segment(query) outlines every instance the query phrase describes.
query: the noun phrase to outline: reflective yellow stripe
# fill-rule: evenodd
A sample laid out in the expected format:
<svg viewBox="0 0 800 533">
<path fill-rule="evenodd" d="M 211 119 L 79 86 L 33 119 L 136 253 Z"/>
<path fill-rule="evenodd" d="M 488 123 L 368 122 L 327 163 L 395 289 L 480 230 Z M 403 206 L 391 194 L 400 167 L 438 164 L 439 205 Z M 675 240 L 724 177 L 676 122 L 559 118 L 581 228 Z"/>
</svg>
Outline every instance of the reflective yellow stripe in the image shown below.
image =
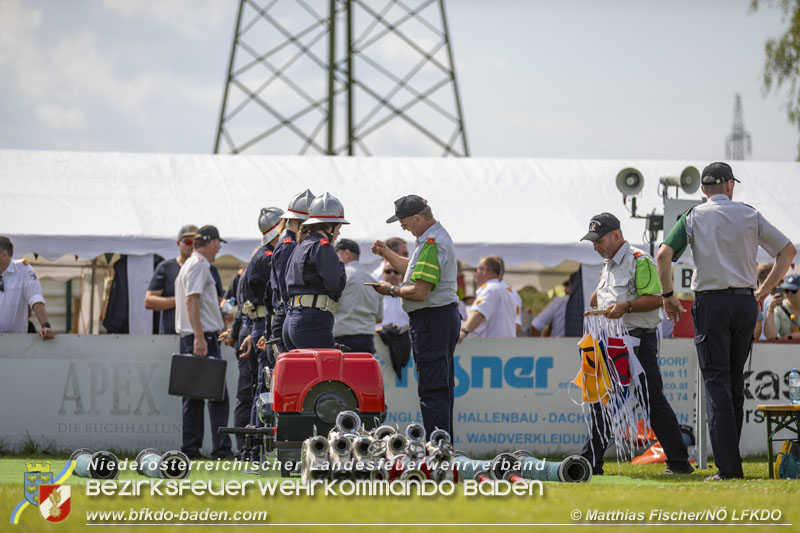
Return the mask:
<svg viewBox="0 0 800 533">
<path fill-rule="evenodd" d="M 419 262 L 415 265 L 420 266 L 418 265 L 430 267 L 438 271 L 439 270 L 440 270 L 439 266 L 437 265 L 426 262 Z"/>
<path fill-rule="evenodd" d="M 436 275 L 432 274 L 422 271 L 418 271 L 413 274 L 416 275 L 421 276 L 428 277 L 434 280 L 438 281 L 438 277 Z"/>
</svg>

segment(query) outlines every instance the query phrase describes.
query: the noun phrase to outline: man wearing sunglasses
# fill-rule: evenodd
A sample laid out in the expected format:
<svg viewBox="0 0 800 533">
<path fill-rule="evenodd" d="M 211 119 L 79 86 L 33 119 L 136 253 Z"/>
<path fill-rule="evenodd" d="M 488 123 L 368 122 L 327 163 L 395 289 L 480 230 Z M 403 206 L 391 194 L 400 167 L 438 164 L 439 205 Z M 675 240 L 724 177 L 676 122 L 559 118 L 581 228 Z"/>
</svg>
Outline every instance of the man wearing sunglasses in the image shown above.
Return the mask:
<svg viewBox="0 0 800 533">
<path fill-rule="evenodd" d="M 800 340 L 800 274 L 791 274 L 785 277 L 782 287 L 782 297 L 778 295 L 774 296 L 765 320 L 772 322 L 769 328 L 765 327 L 767 338 L 773 339 Z"/>
<path fill-rule="evenodd" d="M 796 253 L 791 241 L 752 207 L 731 201 L 736 180 L 729 164 L 715 161 L 702 171 L 702 190 L 709 200 L 686 211 L 679 219 L 660 247 L 657 260 L 662 290 L 662 302 L 668 318 L 676 324 L 683 309 L 673 290 L 671 263 L 679 258 L 687 247 L 691 248 L 694 264 L 691 287 L 695 294 L 692 314 L 695 333 L 694 341 L 707 394 L 708 423 L 711 443 L 718 472 L 708 477 L 709 481 L 743 478 L 742 462 L 739 447 L 743 418 L 744 388 L 744 366 L 752 345 L 754 329 L 760 307 L 766 297 L 782 278 Z M 764 282 L 757 287 L 757 254 L 759 245 L 776 260 Z"/>
<path fill-rule="evenodd" d="M 145 296 L 145 308 L 160 312 L 159 327 L 159 334 L 176 334 L 175 327 L 175 280 L 183 264 L 191 255 L 193 251 L 194 236 L 198 226 L 192 225 L 185 225 L 179 231 L 177 243 L 179 253 L 176 258 L 162 261 L 155 269 Z M 215 265 L 210 265 L 212 276 L 214 277 L 218 292 L 221 294 L 221 280 Z"/>
<path fill-rule="evenodd" d="M 32 267 L 24 260 L 13 260 L 13 244 L 9 238 L 0 235 L 0 333 L 28 333 L 28 307 L 32 309 L 41 325 L 40 337 L 44 340 L 54 339 L 54 333 L 48 320 L 40 283 Z"/>
</svg>

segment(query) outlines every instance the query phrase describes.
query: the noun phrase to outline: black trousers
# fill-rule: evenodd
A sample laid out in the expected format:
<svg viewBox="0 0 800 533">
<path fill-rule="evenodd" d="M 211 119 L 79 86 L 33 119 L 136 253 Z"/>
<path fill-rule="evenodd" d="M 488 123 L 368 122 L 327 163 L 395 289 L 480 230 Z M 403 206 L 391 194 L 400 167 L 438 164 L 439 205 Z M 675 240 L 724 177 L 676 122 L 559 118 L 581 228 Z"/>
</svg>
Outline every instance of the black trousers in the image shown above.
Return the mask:
<svg viewBox="0 0 800 533">
<path fill-rule="evenodd" d="M 410 313 L 410 336 L 418 382 L 418 392 L 423 423 L 428 436 L 437 428 L 447 431 L 453 438 L 453 413 L 455 381 L 454 376 L 454 351 L 459 336 L 460 316 L 455 305 L 422 309 Z"/>
<path fill-rule="evenodd" d="M 254 399 L 258 369 L 257 358 L 253 355 L 246 358 L 239 358 L 240 352 L 239 348 L 250 330 L 250 324 L 248 319 L 243 324 L 238 337 L 235 343 L 235 351 L 237 358 L 239 374 L 238 378 L 236 399 L 234 409 L 234 426 L 239 427 L 244 427 L 250 423 L 251 415 L 251 411 Z M 245 440 L 244 436 L 240 435 L 236 435 L 235 437 L 239 453 L 249 453 L 249 451 L 244 450 Z"/>
<path fill-rule="evenodd" d="M 348 352 L 357 353 L 369 353 L 374 355 L 375 351 L 374 338 L 374 334 L 363 334 L 359 335 L 344 335 L 335 337 L 335 342 L 348 347 Z"/>
<path fill-rule="evenodd" d="M 695 345 L 706 390 L 706 404 L 710 437 L 715 463 L 721 475 L 740 478 L 743 474 L 739 445 L 743 421 L 744 387 L 744 366 L 752 346 L 753 332 L 758 313 L 757 305 L 752 294 L 715 293 L 697 293 L 692 309 L 695 332 Z"/>
<path fill-rule="evenodd" d="M 199 458 L 204 434 L 204 400 L 188 398 L 183 398 L 183 442 L 181 450 L 191 458 Z M 223 401 L 207 401 L 211 429 L 212 445 L 212 458 L 231 458 L 231 440 L 229 434 L 218 434 L 218 428 L 228 424 L 229 406 L 228 393 L 226 388 Z M 221 358 L 217 332 L 205 332 L 204 336 L 208 346 L 208 357 Z M 180 337 L 180 353 L 193 353 L 194 334 Z"/>
<path fill-rule="evenodd" d="M 272 318 L 270 327 L 271 331 L 271 337 L 267 340 L 276 339 L 281 339 L 274 347 L 273 350 L 276 356 L 287 351 L 285 343 L 283 340 L 283 326 L 286 318 L 286 314 L 282 306 L 284 304 L 279 304 L 279 307 L 275 309 L 275 312 Z"/>
<path fill-rule="evenodd" d="M 633 336 L 640 339 L 640 345 L 635 349 L 635 353 L 645 373 L 645 379 L 640 381 L 649 405 L 651 426 L 666 454 L 668 467 L 680 467 L 688 464 L 688 455 L 676 416 L 663 393 L 663 383 L 658 364 L 658 339 L 656 331 Z M 600 411 L 600 404 L 592 404 L 595 423 L 592 431 L 581 451 L 581 455 L 588 459 L 593 466 L 593 472 L 602 474 L 604 461 L 603 456 L 608 445 L 608 437 Z"/>
<path fill-rule="evenodd" d="M 256 408 L 256 401 L 259 395 L 266 391 L 266 384 L 264 378 L 264 368 L 267 367 L 273 369 L 275 365 L 275 356 L 271 345 L 267 345 L 267 350 L 262 351 L 256 345 L 261 336 L 270 336 L 270 321 L 269 317 L 265 317 L 252 320 L 250 333 L 253 345 L 254 354 L 250 357 L 255 359 L 255 370 L 253 376 L 255 388 L 253 396 L 251 400 L 250 425 L 260 426 L 262 425 L 258 419 Z"/>
</svg>

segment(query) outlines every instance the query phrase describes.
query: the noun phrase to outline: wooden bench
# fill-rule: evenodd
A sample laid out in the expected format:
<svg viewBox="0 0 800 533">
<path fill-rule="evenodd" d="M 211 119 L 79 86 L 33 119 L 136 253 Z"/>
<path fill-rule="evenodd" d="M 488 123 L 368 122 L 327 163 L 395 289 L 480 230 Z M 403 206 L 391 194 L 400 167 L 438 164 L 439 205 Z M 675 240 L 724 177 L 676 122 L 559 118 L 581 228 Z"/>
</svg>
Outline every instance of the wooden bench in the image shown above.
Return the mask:
<svg viewBox="0 0 800 533">
<path fill-rule="evenodd" d="M 790 440 L 800 440 L 800 405 L 784 404 L 777 404 L 773 405 L 758 405 L 756 410 L 761 412 L 766 417 L 768 462 L 769 478 L 774 478 L 774 463 L 773 442 L 780 442 Z M 780 431 L 785 429 L 795 433 L 787 438 L 775 438 L 775 435 Z"/>
</svg>

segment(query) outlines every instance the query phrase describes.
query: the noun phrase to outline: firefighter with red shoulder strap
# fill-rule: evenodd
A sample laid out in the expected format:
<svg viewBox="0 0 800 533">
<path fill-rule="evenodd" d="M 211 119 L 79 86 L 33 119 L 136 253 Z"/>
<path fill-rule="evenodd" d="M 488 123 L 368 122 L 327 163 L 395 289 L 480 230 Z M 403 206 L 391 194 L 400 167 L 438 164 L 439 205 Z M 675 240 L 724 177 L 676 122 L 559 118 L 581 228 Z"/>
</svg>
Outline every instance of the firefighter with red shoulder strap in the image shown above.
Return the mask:
<svg viewBox="0 0 800 533">
<path fill-rule="evenodd" d="M 343 205 L 328 192 L 311 202 L 308 219 L 301 226 L 297 245 L 291 255 L 286 268 L 287 300 L 288 311 L 284 327 L 284 340 L 288 349 L 303 348 L 334 348 L 333 326 L 336 306 L 346 283 L 345 269 L 334 249 L 333 244 L 338 237 L 341 226 L 350 223 L 345 219 Z"/>
<path fill-rule="evenodd" d="M 288 297 L 286 286 L 286 268 L 289 258 L 297 243 L 296 236 L 300 229 L 300 225 L 307 219 L 311 202 L 315 199 L 315 195 L 307 189 L 293 197 L 282 217 L 285 221 L 284 229 L 280 236 L 273 252 L 272 262 L 270 272 L 270 294 L 266 304 L 271 308 L 272 317 L 270 341 L 277 355 L 287 351 L 283 336 L 283 328 L 286 316 Z"/>
</svg>

